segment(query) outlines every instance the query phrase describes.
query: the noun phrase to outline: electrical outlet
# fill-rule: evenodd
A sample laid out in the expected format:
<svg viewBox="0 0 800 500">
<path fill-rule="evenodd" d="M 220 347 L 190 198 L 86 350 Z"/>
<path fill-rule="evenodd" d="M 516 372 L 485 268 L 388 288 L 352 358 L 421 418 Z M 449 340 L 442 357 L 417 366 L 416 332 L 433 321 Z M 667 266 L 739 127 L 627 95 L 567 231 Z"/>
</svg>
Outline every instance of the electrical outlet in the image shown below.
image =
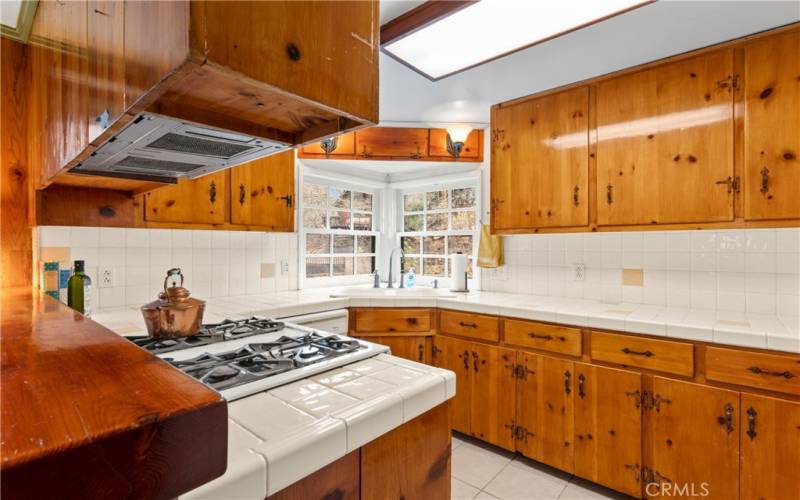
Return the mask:
<svg viewBox="0 0 800 500">
<path fill-rule="evenodd" d="M 107 288 L 115 286 L 115 274 L 113 268 L 102 267 L 98 269 L 98 279 L 97 288 Z"/>
<path fill-rule="evenodd" d="M 280 263 L 281 276 L 282 275 L 288 274 L 289 270 L 289 265 L 288 261 L 284 260 L 283 259 Z"/>
<path fill-rule="evenodd" d="M 586 273 L 586 268 L 585 264 L 581 263 L 575 263 L 573 266 L 573 280 L 577 282 L 580 281 L 580 282 L 585 281 Z"/>
</svg>

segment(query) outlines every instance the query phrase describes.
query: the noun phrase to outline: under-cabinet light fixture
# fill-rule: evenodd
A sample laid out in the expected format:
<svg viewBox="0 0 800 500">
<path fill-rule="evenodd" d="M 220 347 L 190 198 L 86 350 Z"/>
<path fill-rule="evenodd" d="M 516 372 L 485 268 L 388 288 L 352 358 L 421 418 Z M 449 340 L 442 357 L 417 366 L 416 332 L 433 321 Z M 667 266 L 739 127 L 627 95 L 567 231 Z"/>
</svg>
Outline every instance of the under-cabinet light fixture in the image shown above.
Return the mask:
<svg viewBox="0 0 800 500">
<path fill-rule="evenodd" d="M 382 27 L 382 50 L 396 59 L 432 80 L 437 80 L 564 34 L 601 21 L 655 1 L 629 0 L 483 0 L 475 2 L 452 2 L 453 9 L 432 14 L 428 2 Z"/>
</svg>

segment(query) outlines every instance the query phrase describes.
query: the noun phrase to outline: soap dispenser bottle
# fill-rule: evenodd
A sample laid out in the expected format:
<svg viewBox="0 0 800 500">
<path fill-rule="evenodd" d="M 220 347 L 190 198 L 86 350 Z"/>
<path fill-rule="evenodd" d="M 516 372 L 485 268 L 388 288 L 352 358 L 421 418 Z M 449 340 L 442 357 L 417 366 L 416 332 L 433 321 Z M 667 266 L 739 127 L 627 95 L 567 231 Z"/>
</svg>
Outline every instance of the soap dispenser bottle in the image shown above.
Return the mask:
<svg viewBox="0 0 800 500">
<path fill-rule="evenodd" d="M 410 288 L 414 287 L 416 279 L 416 278 L 413 266 L 412 268 L 410 268 L 406 276 L 406 288 Z"/>
</svg>

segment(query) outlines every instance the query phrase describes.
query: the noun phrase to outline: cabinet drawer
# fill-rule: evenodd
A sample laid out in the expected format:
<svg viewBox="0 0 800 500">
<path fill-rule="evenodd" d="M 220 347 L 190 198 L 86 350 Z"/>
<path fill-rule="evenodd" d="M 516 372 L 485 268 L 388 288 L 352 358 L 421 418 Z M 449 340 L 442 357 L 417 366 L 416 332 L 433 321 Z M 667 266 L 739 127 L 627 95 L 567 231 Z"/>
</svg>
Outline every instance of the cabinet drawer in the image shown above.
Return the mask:
<svg viewBox="0 0 800 500">
<path fill-rule="evenodd" d="M 800 356 L 794 355 L 781 355 L 751 352 L 732 349 L 713 347 L 706 347 L 705 354 L 706 370 L 706 379 L 798 395 L 800 393 Z"/>
<path fill-rule="evenodd" d="M 431 330 L 431 309 L 411 309 L 369 309 L 357 310 L 355 316 L 355 331 L 360 333 L 377 332 L 427 332 Z"/>
<path fill-rule="evenodd" d="M 591 353 L 592 359 L 663 372 L 686 376 L 694 376 L 694 369 L 693 344 L 673 341 L 660 340 L 592 331 L 591 336 Z"/>
<path fill-rule="evenodd" d="M 575 356 L 580 356 L 582 352 L 581 332 L 580 328 L 574 328 L 528 321 L 513 320 L 505 319 L 504 324 L 505 343 L 528 347 Z"/>
<path fill-rule="evenodd" d="M 499 340 L 499 319 L 494 316 L 489 316 L 472 313 L 468 313 L 444 310 L 440 314 L 440 331 L 447 333 L 485 340 L 495 341 Z"/>
</svg>

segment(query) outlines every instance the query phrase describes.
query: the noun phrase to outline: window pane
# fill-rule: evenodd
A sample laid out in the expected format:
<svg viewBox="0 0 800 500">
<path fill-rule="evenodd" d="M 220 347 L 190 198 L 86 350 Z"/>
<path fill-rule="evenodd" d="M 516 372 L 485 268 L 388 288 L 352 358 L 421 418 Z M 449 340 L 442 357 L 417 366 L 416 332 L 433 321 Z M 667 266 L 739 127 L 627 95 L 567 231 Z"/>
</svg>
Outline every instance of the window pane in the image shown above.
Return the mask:
<svg viewBox="0 0 800 500">
<path fill-rule="evenodd" d="M 471 255 L 472 253 L 472 236 L 448 236 L 448 254 L 454 254 L 460 252 L 464 254 Z"/>
<path fill-rule="evenodd" d="M 414 215 L 406 215 L 404 218 L 404 231 L 421 231 L 423 228 L 423 220 L 421 214 Z"/>
<path fill-rule="evenodd" d="M 452 212 L 452 230 L 470 230 L 474 229 L 475 225 L 475 211 L 462 211 L 458 212 Z"/>
<path fill-rule="evenodd" d="M 374 271 L 375 256 L 360 256 L 356 258 L 356 274 L 370 274 Z"/>
<path fill-rule="evenodd" d="M 401 247 L 403 251 L 408 254 L 420 254 L 420 246 L 421 238 L 417 237 L 403 236 L 401 239 Z"/>
<path fill-rule="evenodd" d="M 333 257 L 333 267 L 333 276 L 339 276 L 354 275 L 354 258 L 351 256 L 347 257 Z"/>
<path fill-rule="evenodd" d="M 427 209 L 429 210 L 444 209 L 448 208 L 447 191 L 437 191 L 426 193 Z"/>
<path fill-rule="evenodd" d="M 306 276 L 311 278 L 316 277 L 321 277 L 330 276 L 330 257 L 306 257 Z"/>
<path fill-rule="evenodd" d="M 361 213 L 355 212 L 352 214 L 353 220 L 353 229 L 357 230 L 372 231 L 372 213 Z"/>
<path fill-rule="evenodd" d="M 314 184 L 305 184 L 303 187 L 303 206 L 325 207 L 326 203 L 326 187 Z"/>
<path fill-rule="evenodd" d="M 326 218 L 326 211 L 321 209 L 311 209 L 307 208 L 303 210 L 303 223 L 304 227 L 309 228 L 325 228 Z"/>
<path fill-rule="evenodd" d="M 351 212 L 337 211 L 335 212 L 330 212 L 329 219 L 330 229 L 351 229 Z"/>
<path fill-rule="evenodd" d="M 419 211 L 423 211 L 423 193 L 404 194 L 404 210 L 408 212 Z"/>
<path fill-rule="evenodd" d="M 443 231 L 448 229 L 448 220 L 447 213 L 427 213 L 426 216 L 426 231 Z"/>
<path fill-rule="evenodd" d="M 375 253 L 375 236 L 357 236 L 357 253 Z"/>
<path fill-rule="evenodd" d="M 427 257 L 423 259 L 423 265 L 424 267 L 423 274 L 427 276 L 444 276 L 445 268 L 445 259 L 441 258 L 427 258 Z"/>
<path fill-rule="evenodd" d="M 356 210 L 373 211 L 373 195 L 369 193 L 353 192 L 352 208 Z"/>
<path fill-rule="evenodd" d="M 429 254 L 444 255 L 445 251 L 445 236 L 425 236 L 423 243 L 423 254 Z"/>
<path fill-rule="evenodd" d="M 415 273 L 418 273 L 420 271 L 419 262 L 419 257 L 406 257 L 403 261 L 403 272 L 409 272 L 413 268 Z"/>
<path fill-rule="evenodd" d="M 354 254 L 354 236 L 346 235 L 334 235 L 333 240 L 333 254 Z"/>
<path fill-rule="evenodd" d="M 452 189 L 452 208 L 469 208 L 475 206 L 475 192 L 474 188 L 464 188 L 460 189 Z"/>
<path fill-rule="evenodd" d="M 325 254 L 330 253 L 330 235 L 324 234 L 306 234 L 306 254 Z"/>
<path fill-rule="evenodd" d="M 328 190 L 328 197 L 329 207 L 340 208 L 351 208 L 351 191 L 337 188 L 331 186 Z"/>
</svg>

